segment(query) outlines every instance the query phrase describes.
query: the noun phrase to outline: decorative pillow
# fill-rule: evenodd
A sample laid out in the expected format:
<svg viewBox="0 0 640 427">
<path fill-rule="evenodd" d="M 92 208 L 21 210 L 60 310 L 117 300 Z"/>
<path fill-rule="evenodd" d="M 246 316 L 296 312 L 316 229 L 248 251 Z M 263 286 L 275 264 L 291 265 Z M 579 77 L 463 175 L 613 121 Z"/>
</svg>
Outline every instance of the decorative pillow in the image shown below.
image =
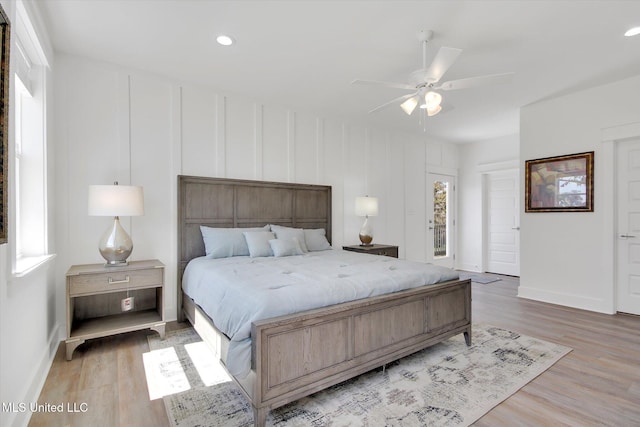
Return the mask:
<svg viewBox="0 0 640 427">
<path fill-rule="evenodd" d="M 276 225 L 271 225 L 271 229 L 275 234 L 277 239 L 283 239 L 288 240 L 297 239 L 301 249 L 304 252 L 308 252 L 308 250 L 305 241 L 305 237 L 304 232 L 302 228 L 294 228 Z"/>
<path fill-rule="evenodd" d="M 281 257 L 298 255 L 302 255 L 304 254 L 301 248 L 297 239 L 282 239 L 279 238 L 275 239 L 269 240 L 269 244 L 272 250 L 275 257 Z"/>
<path fill-rule="evenodd" d="M 201 231 L 205 247 L 205 253 L 207 257 L 214 258 L 221 258 L 235 256 L 249 256 L 249 249 L 246 240 L 243 234 L 244 231 L 262 231 L 269 230 L 268 225 L 261 228 L 215 228 L 204 226 L 200 226 Z"/>
<path fill-rule="evenodd" d="M 328 250 L 332 248 L 328 241 L 326 237 L 326 231 L 323 227 L 319 229 L 304 229 L 305 240 L 308 251 L 319 251 Z"/>
<path fill-rule="evenodd" d="M 273 256 L 273 252 L 269 243 L 269 240 L 275 239 L 274 233 L 269 231 L 254 231 L 250 232 L 243 232 L 249 251 L 250 257 L 266 257 Z"/>
</svg>

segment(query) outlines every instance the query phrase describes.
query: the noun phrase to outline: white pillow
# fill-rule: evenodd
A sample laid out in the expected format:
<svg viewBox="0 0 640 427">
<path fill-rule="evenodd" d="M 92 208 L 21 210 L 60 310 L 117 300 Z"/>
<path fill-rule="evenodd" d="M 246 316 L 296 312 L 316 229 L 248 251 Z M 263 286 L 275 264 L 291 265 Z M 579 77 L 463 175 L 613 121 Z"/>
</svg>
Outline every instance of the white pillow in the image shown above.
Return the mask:
<svg viewBox="0 0 640 427">
<path fill-rule="evenodd" d="M 279 239 L 275 239 L 269 240 L 269 244 L 272 250 L 275 257 L 282 257 L 287 256 L 302 255 L 304 254 L 301 248 L 297 239 Z"/>
<path fill-rule="evenodd" d="M 205 248 L 205 253 L 207 257 L 214 258 L 221 258 L 235 256 L 249 256 L 249 249 L 243 234 L 244 231 L 260 231 L 269 230 L 268 225 L 261 228 L 215 228 L 204 226 L 200 226 Z"/>
<path fill-rule="evenodd" d="M 297 239 L 301 249 L 304 252 L 308 252 L 308 250 L 305 241 L 305 237 L 304 232 L 302 228 L 295 228 L 287 227 L 276 225 L 271 225 L 271 229 L 275 234 L 277 239 L 283 239 L 288 240 Z"/>
<path fill-rule="evenodd" d="M 324 228 L 318 229 L 304 229 L 305 240 L 308 251 L 321 251 L 331 249 L 331 246 L 328 241 L 326 237 L 326 232 Z"/>
<path fill-rule="evenodd" d="M 269 243 L 269 240 L 275 239 L 274 233 L 267 231 L 254 231 L 250 232 L 242 232 L 245 238 L 248 246 L 250 257 L 266 257 L 273 256 L 273 252 Z"/>
</svg>

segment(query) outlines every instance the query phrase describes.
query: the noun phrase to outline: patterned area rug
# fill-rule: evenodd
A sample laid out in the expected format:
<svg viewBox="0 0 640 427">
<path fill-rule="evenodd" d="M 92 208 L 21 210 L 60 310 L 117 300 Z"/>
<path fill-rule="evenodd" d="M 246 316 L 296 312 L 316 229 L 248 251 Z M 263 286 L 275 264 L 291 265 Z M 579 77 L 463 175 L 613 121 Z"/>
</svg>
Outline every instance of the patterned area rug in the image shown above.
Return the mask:
<svg viewBox="0 0 640 427">
<path fill-rule="evenodd" d="M 387 365 L 384 371 L 380 368 L 270 412 L 266 425 L 274 426 L 468 426 L 547 369 L 572 349 L 502 329 L 474 324 L 472 347 L 467 347 L 461 334 L 446 341 Z M 163 342 L 155 334 L 149 336 L 150 352 L 144 355 L 151 398 L 163 397 L 170 421 L 175 426 L 253 426 L 252 407 L 238 388 L 229 378 L 193 329 L 189 328 L 169 333 Z"/>
</svg>

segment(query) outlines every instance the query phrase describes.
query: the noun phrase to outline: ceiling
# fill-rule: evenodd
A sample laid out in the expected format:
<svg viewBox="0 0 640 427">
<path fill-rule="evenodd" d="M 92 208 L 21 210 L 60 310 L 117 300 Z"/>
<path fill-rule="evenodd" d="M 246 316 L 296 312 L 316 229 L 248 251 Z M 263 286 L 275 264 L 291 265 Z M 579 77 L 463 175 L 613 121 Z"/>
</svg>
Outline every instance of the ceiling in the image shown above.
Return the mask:
<svg viewBox="0 0 640 427">
<path fill-rule="evenodd" d="M 519 133 L 519 108 L 537 101 L 640 74 L 640 36 L 623 37 L 625 30 L 640 25 L 640 1 L 589 0 L 407 1 L 305 1 L 107 0 L 49 0 L 38 2 L 57 51 L 149 71 L 185 81 L 207 84 L 226 94 L 247 96 L 263 104 L 292 107 L 296 110 L 368 125 L 383 126 L 460 143 L 489 139 Z M 354 78 L 406 83 L 411 72 L 421 67 L 422 50 L 416 33 L 422 29 L 434 30 L 434 39 L 427 45 L 428 64 L 441 46 L 456 47 L 464 50 L 441 81 L 498 73 L 515 72 L 511 84 L 443 92 L 444 101 L 453 108 L 428 119 L 424 130 L 416 114 L 408 117 L 395 105 L 368 115 L 369 110 L 407 92 L 399 89 L 349 84 Z M 227 48 L 214 43 L 216 35 L 226 32 L 238 42 Z M 594 109 L 605 107 L 594 101 Z"/>
</svg>

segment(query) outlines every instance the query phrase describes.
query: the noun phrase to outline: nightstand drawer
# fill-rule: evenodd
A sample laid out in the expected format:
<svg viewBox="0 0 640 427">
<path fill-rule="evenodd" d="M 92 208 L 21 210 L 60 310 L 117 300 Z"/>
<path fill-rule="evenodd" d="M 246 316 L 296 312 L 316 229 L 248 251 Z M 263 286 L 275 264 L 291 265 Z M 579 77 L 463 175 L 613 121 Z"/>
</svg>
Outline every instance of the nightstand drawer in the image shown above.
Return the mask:
<svg viewBox="0 0 640 427">
<path fill-rule="evenodd" d="M 110 272 L 95 274 L 81 274 L 69 277 L 69 290 L 70 296 L 89 294 L 112 292 L 113 291 L 158 286 L 162 286 L 163 282 L 163 269 L 157 268 L 145 269 L 120 271 L 116 270 Z"/>
</svg>

